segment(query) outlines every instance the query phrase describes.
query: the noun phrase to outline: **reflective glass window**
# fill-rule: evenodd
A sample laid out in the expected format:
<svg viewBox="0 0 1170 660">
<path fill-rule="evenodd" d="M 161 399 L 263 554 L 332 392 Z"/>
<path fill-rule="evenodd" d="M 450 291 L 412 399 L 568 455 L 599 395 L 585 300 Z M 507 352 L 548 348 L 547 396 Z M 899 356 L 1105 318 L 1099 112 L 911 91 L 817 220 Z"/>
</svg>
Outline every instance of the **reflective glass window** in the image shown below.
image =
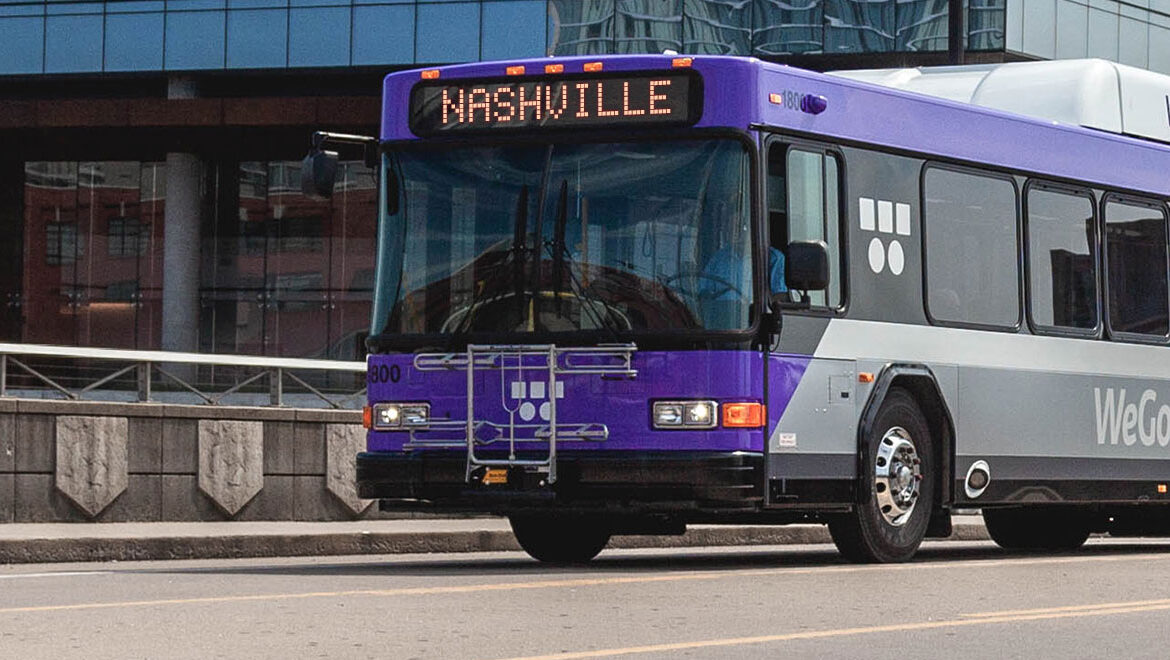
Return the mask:
<svg viewBox="0 0 1170 660">
<path fill-rule="evenodd" d="M 119 0 L 118 2 L 106 2 L 106 14 L 123 13 L 134 13 L 161 12 L 165 10 L 165 2 L 162 0 Z"/>
<path fill-rule="evenodd" d="M 968 0 L 968 39 L 967 48 L 974 51 L 985 50 L 1001 50 L 1005 49 L 1006 0 Z"/>
<path fill-rule="evenodd" d="M 99 14 L 103 13 L 103 3 L 99 2 L 78 2 L 75 0 L 49 0 L 43 5 L 46 15 L 67 15 L 90 14 Z"/>
<path fill-rule="evenodd" d="M 542 0 L 514 0 L 502 2 L 484 2 L 483 7 L 483 29 L 482 60 L 540 57 L 545 53 L 547 3 Z"/>
<path fill-rule="evenodd" d="M 166 0 L 167 11 L 187 11 L 217 9 L 224 9 L 226 6 L 226 0 Z"/>
<path fill-rule="evenodd" d="M 119 348 L 159 349 L 161 338 L 162 238 L 165 192 L 162 163 L 114 162 L 30 162 L 25 165 L 24 271 L 22 294 L 26 302 L 21 339 L 26 342 Z"/>
<path fill-rule="evenodd" d="M 672 50 L 678 52 L 682 50 L 682 0 L 617 0 L 614 27 L 615 53 L 661 53 L 665 50 Z"/>
<path fill-rule="evenodd" d="M 349 64 L 351 10 L 348 6 L 310 9 L 291 9 L 289 13 L 289 66 L 336 66 Z"/>
<path fill-rule="evenodd" d="M 1097 306 L 1096 226 L 1093 200 L 1090 196 L 1033 188 L 1028 191 L 1026 222 L 1028 270 L 1029 309 L 1032 322 L 1038 326 L 1090 330 L 1096 328 L 1098 319 Z"/>
<path fill-rule="evenodd" d="M 835 155 L 792 148 L 787 155 L 787 218 L 779 218 L 771 212 L 769 220 L 773 234 L 787 234 L 787 241 L 824 241 L 828 248 L 830 274 L 828 290 L 809 292 L 811 303 L 816 306 L 839 307 L 842 302 L 840 255 L 840 214 L 839 209 L 840 169 Z M 770 206 L 777 200 L 772 199 Z"/>
<path fill-rule="evenodd" d="M 549 0 L 549 40 L 548 50 L 550 55 L 575 55 L 606 54 L 614 52 L 614 30 L 615 0 Z"/>
<path fill-rule="evenodd" d="M 949 8 L 949 0 L 901 0 L 896 5 L 896 49 L 900 51 L 920 52 L 929 51 L 944 51 L 948 50 Z"/>
<path fill-rule="evenodd" d="M 1087 56 L 1093 58 L 1101 58 L 1116 61 L 1118 57 L 1119 14 L 1090 7 L 1088 18 L 1088 35 Z"/>
<path fill-rule="evenodd" d="M 889 52 L 895 48 L 895 0 L 824 0 L 824 50 L 826 54 L 846 53 Z"/>
<path fill-rule="evenodd" d="M 422 4 L 417 6 L 417 22 L 416 61 L 420 63 L 445 63 L 478 60 L 480 53 L 480 3 L 461 2 Z"/>
<path fill-rule="evenodd" d="M 696 54 L 751 55 L 752 33 L 752 2 L 744 0 L 683 0 L 683 52 Z"/>
<path fill-rule="evenodd" d="M 299 190 L 300 161 L 244 161 L 236 172 L 239 207 L 234 217 L 218 217 L 210 234 L 205 236 L 204 254 L 216 254 L 215 259 L 205 259 L 202 278 L 204 351 L 358 360 L 364 356 L 364 339 L 368 326 L 373 270 L 377 194 L 372 171 L 359 162 L 341 162 L 332 200 L 306 199 Z"/>
<path fill-rule="evenodd" d="M 227 0 L 227 7 L 230 9 L 251 9 L 274 8 L 283 8 L 289 6 L 289 0 Z"/>
<path fill-rule="evenodd" d="M 754 52 L 761 55 L 773 55 L 819 53 L 824 50 L 824 6 L 821 0 L 754 0 L 752 21 L 753 29 L 752 43 Z"/>
<path fill-rule="evenodd" d="M 1109 327 L 1113 332 L 1128 333 L 1161 337 L 1170 333 L 1170 314 L 1167 297 L 1167 240 L 1166 217 L 1160 208 L 1110 201 L 1105 204 L 1105 245 Z"/>
<path fill-rule="evenodd" d="M 45 73 L 82 72 L 96 72 L 102 69 L 103 16 L 86 16 L 51 16 L 46 18 L 45 57 Z"/>
<path fill-rule="evenodd" d="M 1016 191 L 1010 180 L 931 167 L 927 169 L 923 183 L 926 279 L 928 292 L 927 309 L 932 319 L 947 322 L 1006 327 L 1014 327 L 1019 321 L 1019 284 Z"/>
<path fill-rule="evenodd" d="M 10 74 L 29 73 L 41 73 L 43 68 L 44 18 L 0 18 L 0 42 L 5 45 L 0 51 L 0 73 Z"/>
<path fill-rule="evenodd" d="M 105 46 L 105 70 L 110 71 L 128 71 L 157 70 L 163 68 L 164 17 L 162 13 L 153 14 L 112 14 L 106 17 Z"/>
<path fill-rule="evenodd" d="M 284 10 L 268 9 L 257 10 L 236 10 L 228 11 L 227 22 L 227 68 L 250 68 L 285 67 L 287 61 L 288 12 Z"/>
<path fill-rule="evenodd" d="M 166 19 L 165 67 L 170 70 L 207 69 L 222 68 L 224 63 L 225 14 L 221 11 L 210 11 L 206 12 L 168 12 Z"/>
<path fill-rule="evenodd" d="M 392 6 L 355 6 L 353 22 L 353 52 L 352 61 L 354 65 L 387 64 L 405 64 L 414 62 L 415 7 L 408 5 L 394 5 Z"/>
</svg>

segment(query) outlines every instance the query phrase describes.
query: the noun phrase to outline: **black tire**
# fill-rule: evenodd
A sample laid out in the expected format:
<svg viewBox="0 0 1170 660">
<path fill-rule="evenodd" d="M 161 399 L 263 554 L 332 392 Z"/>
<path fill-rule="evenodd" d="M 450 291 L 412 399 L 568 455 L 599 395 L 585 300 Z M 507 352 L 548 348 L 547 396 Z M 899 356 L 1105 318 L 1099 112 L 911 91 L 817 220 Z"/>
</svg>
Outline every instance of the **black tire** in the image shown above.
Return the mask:
<svg viewBox="0 0 1170 660">
<path fill-rule="evenodd" d="M 863 473 L 858 480 L 858 494 L 853 513 L 829 520 L 829 530 L 835 544 L 843 556 L 852 561 L 885 563 L 906 561 L 914 555 L 925 535 L 934 504 L 937 477 L 934 447 L 929 427 L 914 397 L 903 388 L 891 388 L 882 403 L 863 446 L 862 459 Z M 880 470 L 886 470 L 887 477 L 879 478 Z M 903 467 L 910 471 L 910 479 L 906 479 Z M 897 472 L 896 479 L 888 478 L 891 472 Z"/>
<path fill-rule="evenodd" d="M 983 511 L 984 522 L 990 536 L 995 543 L 1004 549 L 1018 551 L 1067 551 L 1077 549 L 1085 543 L 1090 533 L 1089 518 L 1079 512 L 1048 508 L 990 508 Z"/>
<path fill-rule="evenodd" d="M 510 521 L 513 532 L 520 546 L 532 557 L 542 562 L 556 564 L 578 564 L 587 562 L 595 557 L 607 544 L 611 535 L 609 530 L 600 520 L 578 516 L 560 516 L 542 515 L 538 516 L 511 516 Z"/>
</svg>

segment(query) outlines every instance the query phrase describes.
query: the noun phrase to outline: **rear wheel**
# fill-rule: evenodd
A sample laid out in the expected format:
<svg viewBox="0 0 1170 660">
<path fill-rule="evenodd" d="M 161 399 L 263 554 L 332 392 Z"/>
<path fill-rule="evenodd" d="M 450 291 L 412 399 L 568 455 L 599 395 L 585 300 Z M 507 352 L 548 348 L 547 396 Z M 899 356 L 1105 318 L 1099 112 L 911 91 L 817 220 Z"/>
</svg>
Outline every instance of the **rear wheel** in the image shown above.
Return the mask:
<svg viewBox="0 0 1170 660">
<path fill-rule="evenodd" d="M 544 563 L 564 564 L 585 563 L 595 557 L 607 544 L 611 535 L 609 529 L 598 519 L 579 516 L 562 516 L 541 515 L 537 516 L 510 516 L 511 527 L 520 546 L 532 557 Z"/>
<path fill-rule="evenodd" d="M 982 511 L 985 525 L 992 540 L 1004 549 L 1030 551 L 1050 551 L 1071 550 L 1082 547 L 1090 533 L 1088 517 L 1081 512 L 1048 508 L 992 508 Z"/>
<path fill-rule="evenodd" d="M 863 475 L 859 482 L 859 493 L 853 513 L 829 521 L 829 530 L 838 549 L 847 559 L 864 562 L 896 562 L 910 560 L 924 538 L 934 501 L 935 467 L 932 439 L 924 417 L 915 399 L 904 389 L 892 387 L 882 403 L 863 449 Z"/>
</svg>

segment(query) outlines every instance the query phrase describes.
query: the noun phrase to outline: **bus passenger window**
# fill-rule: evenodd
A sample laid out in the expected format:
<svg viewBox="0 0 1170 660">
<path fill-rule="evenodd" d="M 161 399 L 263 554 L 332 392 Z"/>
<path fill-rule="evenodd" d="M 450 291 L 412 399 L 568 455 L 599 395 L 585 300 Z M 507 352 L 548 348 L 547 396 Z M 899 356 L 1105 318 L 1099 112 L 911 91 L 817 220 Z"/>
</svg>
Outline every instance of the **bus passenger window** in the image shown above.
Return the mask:
<svg viewBox="0 0 1170 660">
<path fill-rule="evenodd" d="M 840 254 L 839 167 L 835 156 L 824 152 L 790 149 L 787 158 L 787 242 L 796 241 L 823 240 L 828 245 L 829 269 L 829 285 L 826 291 L 810 292 L 811 304 L 815 306 L 837 308 L 842 304 Z"/>
<path fill-rule="evenodd" d="M 1093 200 L 1089 194 L 1076 194 L 1033 188 L 1027 193 L 1027 255 L 1029 266 L 1029 308 L 1032 322 L 1038 326 L 1071 330 L 1093 330 L 1098 326 L 1097 283 L 1096 226 Z"/>
<path fill-rule="evenodd" d="M 1105 249 L 1109 323 L 1112 331 L 1162 337 L 1170 332 L 1170 315 L 1167 306 L 1166 218 L 1162 211 L 1152 207 L 1108 201 L 1105 207 Z"/>
<path fill-rule="evenodd" d="M 1019 321 L 1019 282 L 1016 191 L 1010 180 L 930 167 L 924 178 L 924 212 L 927 309 L 931 318 L 937 321 L 1005 327 L 1015 327 Z"/>
</svg>

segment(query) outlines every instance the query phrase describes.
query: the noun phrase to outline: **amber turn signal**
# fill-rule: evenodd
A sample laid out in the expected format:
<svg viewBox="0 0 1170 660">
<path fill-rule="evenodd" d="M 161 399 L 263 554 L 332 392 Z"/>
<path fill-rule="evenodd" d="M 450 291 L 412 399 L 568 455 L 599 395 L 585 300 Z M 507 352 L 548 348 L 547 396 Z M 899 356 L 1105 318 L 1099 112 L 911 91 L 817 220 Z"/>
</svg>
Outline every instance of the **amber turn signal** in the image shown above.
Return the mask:
<svg viewBox="0 0 1170 660">
<path fill-rule="evenodd" d="M 722 423 L 724 427 L 739 428 L 757 428 L 765 425 L 765 406 L 757 402 L 743 402 L 741 403 L 722 403 Z"/>
<path fill-rule="evenodd" d="M 362 421 L 364 428 L 369 429 L 373 428 L 373 408 L 370 406 L 364 406 L 363 409 Z"/>
</svg>

